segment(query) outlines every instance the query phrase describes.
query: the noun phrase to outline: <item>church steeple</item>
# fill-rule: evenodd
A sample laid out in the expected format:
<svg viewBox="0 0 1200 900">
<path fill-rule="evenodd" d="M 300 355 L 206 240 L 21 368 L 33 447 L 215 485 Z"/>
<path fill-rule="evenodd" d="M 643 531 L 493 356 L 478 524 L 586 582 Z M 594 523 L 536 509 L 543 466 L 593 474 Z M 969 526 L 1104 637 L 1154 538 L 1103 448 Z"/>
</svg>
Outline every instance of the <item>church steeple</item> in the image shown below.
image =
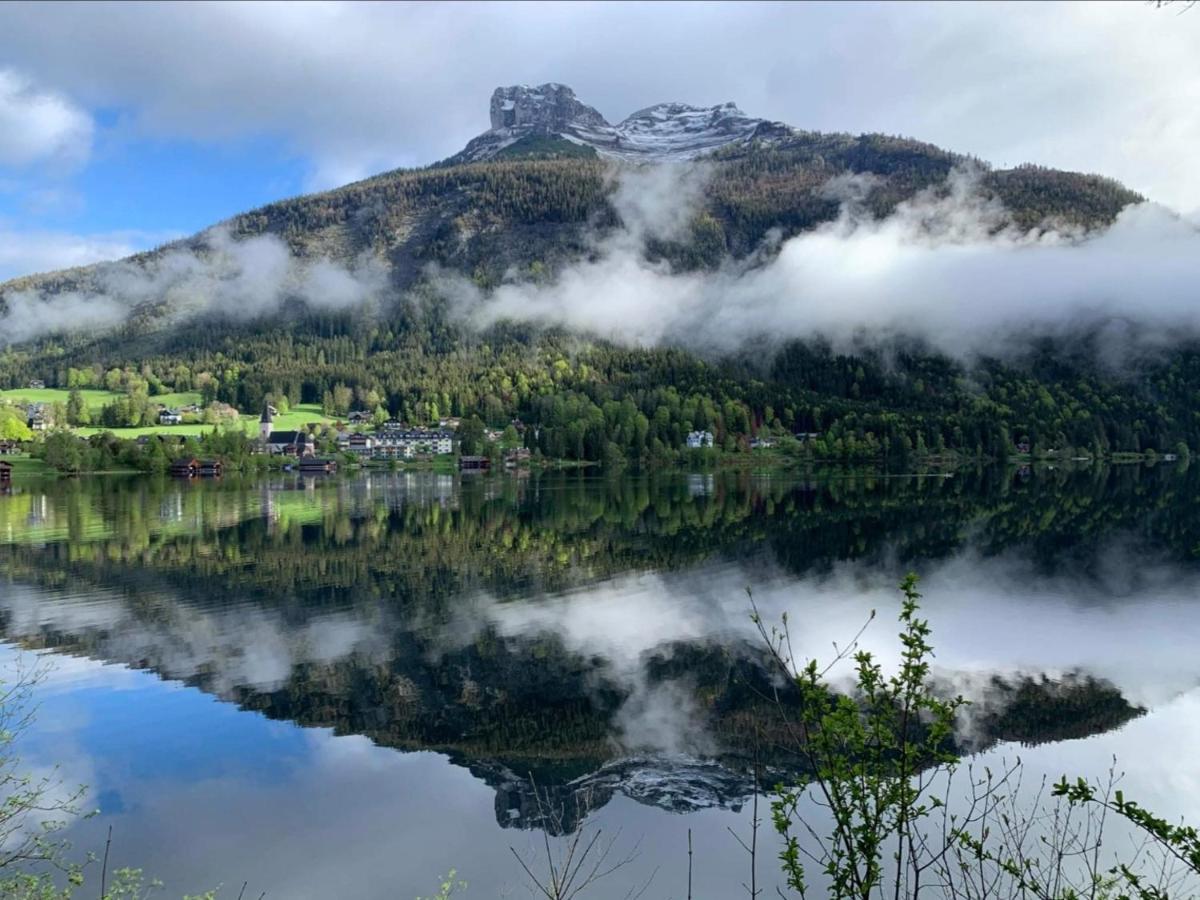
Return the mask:
<svg viewBox="0 0 1200 900">
<path fill-rule="evenodd" d="M 268 443 L 272 431 L 273 419 L 276 412 L 274 407 L 267 403 L 260 418 L 260 437 L 264 444 Z"/>
</svg>

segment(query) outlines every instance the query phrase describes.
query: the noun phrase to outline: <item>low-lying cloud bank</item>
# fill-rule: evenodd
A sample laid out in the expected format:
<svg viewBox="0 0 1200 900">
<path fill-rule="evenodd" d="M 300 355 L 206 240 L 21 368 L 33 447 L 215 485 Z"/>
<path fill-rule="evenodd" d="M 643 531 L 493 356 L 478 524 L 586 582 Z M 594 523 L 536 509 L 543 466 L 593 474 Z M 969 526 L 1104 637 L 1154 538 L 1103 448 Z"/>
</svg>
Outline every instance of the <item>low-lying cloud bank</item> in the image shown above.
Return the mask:
<svg viewBox="0 0 1200 900">
<path fill-rule="evenodd" d="M 305 260 L 295 257 L 281 238 L 266 234 L 236 241 L 225 229 L 215 228 L 204 234 L 199 248 L 175 248 L 140 265 L 128 260 L 97 266 L 90 290 L 52 294 L 35 290 L 9 291 L 3 296 L 8 310 L 0 319 L 0 343 L 17 343 L 47 334 L 118 327 L 139 309 L 165 303 L 176 320 L 208 312 L 239 320 L 278 312 L 288 300 L 301 300 L 314 309 L 338 310 L 365 306 L 385 296 L 389 277 L 383 263 L 365 254 L 350 268 L 326 259 Z"/>
<path fill-rule="evenodd" d="M 567 268 L 551 285 L 505 284 L 487 296 L 461 278 L 443 278 L 443 287 L 480 325 L 509 318 L 580 329 L 619 341 L 647 345 L 668 341 L 727 352 L 753 338 L 826 338 L 838 345 L 865 338 L 901 335 L 923 338 L 944 352 L 961 356 L 997 351 L 1005 341 L 1099 327 L 1122 341 L 1132 338 L 1152 344 L 1200 332 L 1200 228 L 1164 207 L 1147 203 L 1125 209 L 1111 228 L 1092 236 L 1053 227 L 1023 233 L 1009 225 L 999 202 L 983 197 L 971 172 L 956 172 L 943 197 L 928 191 L 901 205 L 889 218 L 878 220 L 865 213 L 860 202 L 871 181 L 860 177 L 836 179 L 826 189 L 842 203 L 838 219 L 787 241 L 763 264 L 727 264 L 717 272 L 679 274 L 643 258 L 642 237 L 661 236 L 661 223 L 679 222 L 680 204 L 696 196 L 690 171 L 661 169 L 653 173 L 627 173 L 616 201 L 623 220 L 634 225 L 601 242 L 593 259 Z M 663 189 L 660 182 L 667 175 L 677 179 L 678 189 Z M 643 178 L 653 189 L 638 189 Z"/>
<path fill-rule="evenodd" d="M 628 168 L 619 173 L 613 200 L 624 226 L 595 240 L 590 258 L 567 267 L 549 283 L 512 282 L 484 292 L 462 275 L 430 272 L 434 287 L 447 296 L 464 320 L 481 328 L 504 319 L 573 328 L 625 343 L 649 346 L 667 342 L 705 351 L 730 352 L 750 341 L 822 338 L 841 346 L 898 336 L 921 338 L 940 351 L 963 358 L 1020 349 L 1031 336 L 1067 336 L 1083 329 L 1100 336 L 1105 353 L 1118 362 L 1121 354 L 1200 335 L 1200 227 L 1162 206 L 1147 203 L 1128 208 L 1105 231 L 1087 235 L 1068 228 L 1015 229 L 998 201 L 983 194 L 973 171 L 955 172 L 946 190 L 921 193 L 881 221 L 866 213 L 863 201 L 874 184 L 872 176 L 844 176 L 830 180 L 824 192 L 841 204 L 836 220 L 779 244 L 771 241 L 748 260 L 729 261 L 717 271 L 675 273 L 667 263 L 645 258 L 649 239 L 683 239 L 699 206 L 708 169 L 703 165 Z M 353 266 L 295 258 L 282 240 L 270 234 L 236 241 L 221 228 L 204 235 L 201 249 L 173 249 L 141 266 L 126 261 L 98 267 L 90 291 L 55 295 L 9 291 L 0 325 L 0 342 L 17 342 L 61 330 L 98 329 L 122 324 L 137 308 L 165 302 L 177 318 L 205 312 L 243 318 L 275 312 L 292 299 L 319 309 L 352 309 L 388 297 L 388 266 L 376 257 L 364 256 Z"/>
</svg>

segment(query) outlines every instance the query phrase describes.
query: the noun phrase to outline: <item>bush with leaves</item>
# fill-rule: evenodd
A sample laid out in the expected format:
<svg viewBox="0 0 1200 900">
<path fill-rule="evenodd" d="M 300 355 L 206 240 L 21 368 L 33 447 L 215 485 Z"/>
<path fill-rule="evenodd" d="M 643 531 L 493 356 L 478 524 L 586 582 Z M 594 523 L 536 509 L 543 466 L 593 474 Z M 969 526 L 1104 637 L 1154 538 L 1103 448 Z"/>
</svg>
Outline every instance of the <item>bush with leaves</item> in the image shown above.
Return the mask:
<svg viewBox="0 0 1200 900">
<path fill-rule="evenodd" d="M 766 626 L 755 607 L 753 618 L 794 695 L 777 703 L 794 751 L 805 761 L 808 776 L 801 784 L 780 786 L 772 803 L 774 825 L 782 840 L 781 867 L 787 885 L 802 897 L 810 895 L 814 868 L 824 880 L 822 896 L 863 900 L 924 896 L 983 900 L 1074 900 L 1103 898 L 1145 900 L 1200 896 L 1200 832 L 1185 824 L 1173 825 L 1124 798 L 1114 766 L 1105 782 L 1066 781 L 1025 791 L 1020 760 L 994 771 L 963 762 L 954 751 L 953 734 L 963 698 L 940 695 L 931 676 L 931 626 L 920 618 L 916 575 L 909 574 L 901 584 L 899 669 L 889 677 L 872 654 L 858 647 L 862 631 L 825 666 L 814 660 L 795 665 L 786 617 L 780 628 Z M 1121 857 L 1104 844 L 1104 833 L 1113 815 L 1123 818 L 1142 839 Z M 854 689 L 847 693 L 830 688 L 830 670 L 847 659 L 854 663 Z"/>
</svg>

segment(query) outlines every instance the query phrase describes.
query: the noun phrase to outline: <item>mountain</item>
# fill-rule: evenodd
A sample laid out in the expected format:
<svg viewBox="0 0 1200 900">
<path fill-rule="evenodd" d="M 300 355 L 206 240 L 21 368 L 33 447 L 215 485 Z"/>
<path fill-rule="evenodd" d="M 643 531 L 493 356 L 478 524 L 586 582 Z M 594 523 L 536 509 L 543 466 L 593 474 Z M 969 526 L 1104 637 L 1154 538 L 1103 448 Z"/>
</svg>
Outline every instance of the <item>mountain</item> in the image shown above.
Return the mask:
<svg viewBox="0 0 1200 900">
<path fill-rule="evenodd" d="M 705 108 L 676 102 L 659 104 L 640 110 L 613 127 L 597 110 L 580 102 L 570 87 L 552 82 L 537 87 L 517 86 L 496 88 L 490 103 L 491 129 L 468 143 L 465 149 L 445 162 L 449 165 L 533 155 L 546 156 L 602 156 L 636 162 L 676 161 L 693 159 L 720 148 L 758 141 L 772 143 L 794 135 L 793 129 L 781 123 L 748 117 L 732 102 Z"/>
<path fill-rule="evenodd" d="M 643 270 L 723 277 L 769 265 L 788 239 L 836 221 L 849 200 L 863 221 L 891 216 L 906 200 L 952 197 L 961 171 L 970 170 L 972 196 L 988 210 L 987 233 L 1101 233 L 1141 196 L 1109 178 L 1028 165 L 1005 169 L 907 137 L 816 133 L 748 117 L 730 104 L 703 109 L 672 102 L 650 107 L 614 126 L 562 85 L 499 88 L 490 100 L 491 129 L 447 161 L 421 169 L 392 171 L 329 191 L 285 200 L 243 213 L 189 238 L 121 261 L 20 278 L 0 285 L 0 389 L 40 380 L 53 387 L 117 384 L 138 395 L 196 389 L 241 409 L 260 409 L 266 396 L 323 405 L 332 416 L 366 405 L 412 421 L 475 415 L 501 429 L 514 418 L 539 425 L 536 449 L 551 457 L 672 459 L 693 427 L 712 428 L 725 448 L 744 448 L 761 426 L 822 435 L 811 451 L 821 458 L 877 459 L 890 454 L 956 451 L 995 457 L 1025 443 L 1035 451 L 1075 446 L 1095 453 L 1200 446 L 1200 422 L 1191 411 L 1200 380 L 1200 352 L 1154 353 L 1114 368 L 1103 360 L 1112 334 L 1101 325 L 1029 337 L 1019 355 L 963 362 L 901 336 L 849 347 L 767 334 L 770 343 L 728 356 L 702 356 L 680 345 L 627 347 L 586 334 L 519 321 L 474 328 L 468 305 L 505 284 L 555 285 L 564 272 L 602 257 L 609 237 L 621 236 Z M 616 170 L 635 159 L 651 163 L 703 159 L 704 179 L 673 234 L 634 234 Z M 132 408 L 127 423 L 140 424 L 146 412 Z"/>
<path fill-rule="evenodd" d="M 852 135 L 809 132 L 745 116 L 732 103 L 705 109 L 674 102 L 651 106 L 613 127 L 564 85 L 498 87 L 490 102 L 492 128 L 447 161 L 422 169 L 392 171 L 329 191 L 276 202 L 236 216 L 190 238 L 121 261 L 14 279 L 0 286 L 0 304 L 19 291 L 39 291 L 49 295 L 106 290 L 115 295 L 128 270 L 152 269 L 171 250 L 209 251 L 219 230 L 237 240 L 263 235 L 279 236 L 297 258 L 352 261 L 367 253 L 385 263 L 394 286 L 401 291 L 415 283 L 430 263 L 478 277 L 486 285 L 535 262 L 550 271 L 588 252 L 590 237 L 620 226 L 609 170 L 612 160 L 659 161 L 704 158 L 712 168 L 691 236 L 675 245 L 652 247 L 680 270 L 715 265 L 727 256 L 743 257 L 757 250 L 770 232 L 786 238 L 836 218 L 841 203 L 825 189 L 835 176 L 870 175 L 873 180 L 861 203 L 873 215 L 884 217 L 920 191 L 944 185 L 953 169 L 970 164 L 979 170 L 979 189 L 1000 201 L 1016 226 L 1029 229 L 1045 221 L 1090 229 L 1109 225 L 1124 207 L 1144 199 L 1112 179 L 1033 166 L 995 170 L 978 160 L 911 139 L 877 134 Z M 142 311 L 151 310 L 164 296 L 147 296 Z"/>
</svg>

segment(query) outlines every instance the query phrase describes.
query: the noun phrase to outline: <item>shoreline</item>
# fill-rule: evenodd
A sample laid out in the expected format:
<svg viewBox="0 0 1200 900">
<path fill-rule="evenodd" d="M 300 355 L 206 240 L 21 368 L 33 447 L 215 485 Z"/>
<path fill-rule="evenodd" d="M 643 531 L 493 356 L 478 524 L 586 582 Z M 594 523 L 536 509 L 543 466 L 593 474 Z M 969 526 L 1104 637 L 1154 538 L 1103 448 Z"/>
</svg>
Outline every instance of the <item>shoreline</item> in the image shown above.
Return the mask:
<svg viewBox="0 0 1200 900">
<path fill-rule="evenodd" d="M 421 472 L 445 475 L 468 475 L 472 477 L 503 475 L 522 477 L 533 473 L 574 472 L 601 474 L 714 474 L 723 473 L 812 475 L 814 470 L 869 473 L 879 477 L 953 477 L 955 472 L 970 468 L 1003 467 L 1019 470 L 1023 469 L 1088 468 L 1098 466 L 1160 465 L 1188 466 L 1190 459 L 1167 454 L 1145 453 L 1120 453 L 1101 456 L 1077 457 L 1020 455 L 1003 460 L 977 457 L 936 457 L 910 458 L 904 467 L 890 467 L 882 460 L 807 459 L 754 457 L 748 454 L 731 454 L 693 464 L 687 461 L 625 465 L 606 467 L 599 462 L 571 460 L 535 460 L 527 465 L 507 467 L 502 464 L 481 472 L 461 472 L 456 459 L 442 459 L 411 461 L 339 461 L 339 471 L 327 477 L 364 472 Z M 187 481 L 212 481 L 220 478 L 178 478 L 169 473 L 130 468 L 61 472 L 34 456 L 3 457 L 12 466 L 11 483 L 90 477 L 145 477 Z M 226 478 L 288 474 L 301 475 L 297 468 L 273 464 L 239 468 L 227 465 Z"/>
</svg>

